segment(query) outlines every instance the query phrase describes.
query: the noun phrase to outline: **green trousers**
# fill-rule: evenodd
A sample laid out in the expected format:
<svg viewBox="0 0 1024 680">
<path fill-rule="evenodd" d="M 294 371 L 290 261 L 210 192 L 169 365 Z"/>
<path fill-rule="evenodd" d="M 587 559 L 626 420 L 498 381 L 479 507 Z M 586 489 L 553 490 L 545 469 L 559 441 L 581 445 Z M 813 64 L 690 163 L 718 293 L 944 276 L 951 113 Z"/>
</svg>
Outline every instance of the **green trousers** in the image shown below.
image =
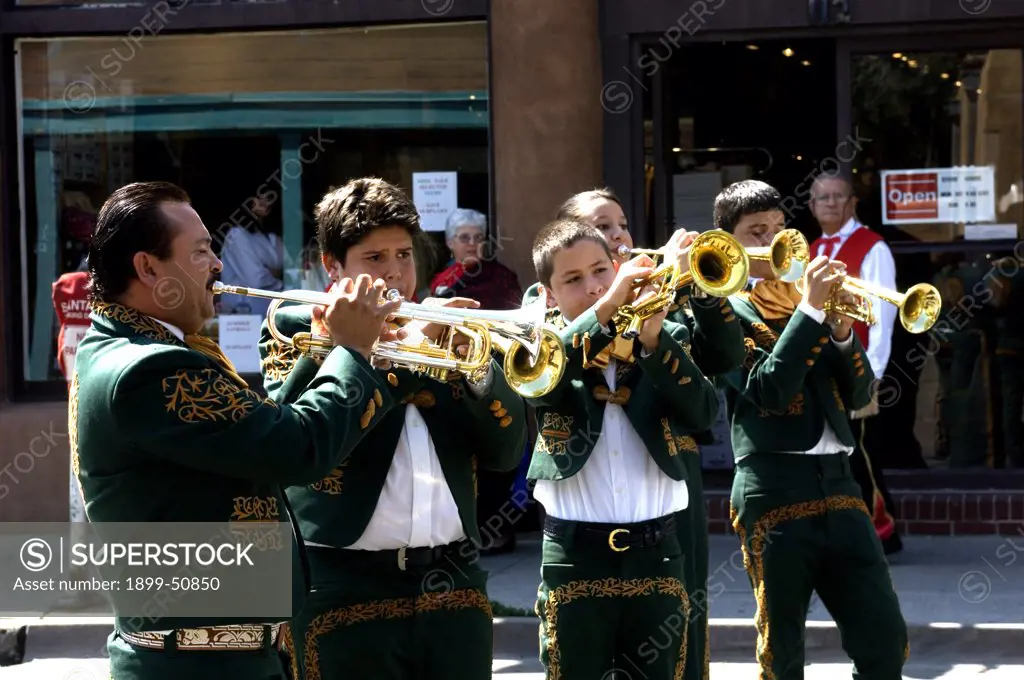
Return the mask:
<svg viewBox="0 0 1024 680">
<path fill-rule="evenodd" d="M 687 659 L 684 675 L 685 680 L 710 680 L 709 602 L 708 589 L 708 527 L 702 483 L 702 472 L 699 454 L 683 450 L 679 455 L 684 455 L 688 473 L 689 504 L 687 509 L 677 513 L 679 540 L 687 557 L 684 567 L 684 574 L 690 605 Z"/>
<path fill-rule="evenodd" d="M 681 677 L 686 662 L 689 602 L 684 580 L 685 558 L 673 517 L 644 523 L 613 525 L 545 520 L 540 584 L 536 609 L 540 620 L 540 657 L 549 680 L 601 680 L 639 678 L 650 680 L 670 680 Z M 616 530 L 629 529 L 628 534 Z"/>
<path fill-rule="evenodd" d="M 465 542 L 437 555 L 430 565 L 413 559 L 400 569 L 398 551 L 360 551 L 307 547 L 311 570 L 312 590 L 302 611 L 291 623 L 287 644 L 292 661 L 292 676 L 297 680 L 490 680 L 492 673 L 493 636 L 491 607 L 486 590 L 487 573 L 477 565 L 478 556 L 471 543 Z"/>
<path fill-rule="evenodd" d="M 764 680 L 802 680 L 804 673 L 804 628 L 812 595 L 815 591 L 837 625 L 844 650 L 854 663 L 854 680 L 902 680 L 902 668 L 909 653 L 907 631 L 880 542 L 845 454 L 819 455 L 795 454 L 754 454 L 737 462 L 732 492 L 732 524 L 739 538 L 757 604 L 755 622 L 758 633 L 756 656 Z"/>
<path fill-rule="evenodd" d="M 108 639 L 111 680 L 172 680 L 183 678 L 189 680 L 223 680 L 228 678 L 240 680 L 285 680 L 284 670 L 275 648 L 268 645 L 262 651 L 237 651 L 229 650 L 213 651 L 159 650 L 137 647 L 129 644 L 113 632 Z"/>
</svg>

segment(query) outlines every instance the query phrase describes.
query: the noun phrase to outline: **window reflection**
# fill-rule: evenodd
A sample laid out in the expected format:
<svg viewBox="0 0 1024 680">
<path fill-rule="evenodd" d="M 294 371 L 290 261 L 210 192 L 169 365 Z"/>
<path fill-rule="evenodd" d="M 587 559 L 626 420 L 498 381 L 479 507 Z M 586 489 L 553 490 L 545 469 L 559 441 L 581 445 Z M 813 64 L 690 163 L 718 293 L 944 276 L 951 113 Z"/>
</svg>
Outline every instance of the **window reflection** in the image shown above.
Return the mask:
<svg viewBox="0 0 1024 680">
<path fill-rule="evenodd" d="M 898 327 L 894 333 L 890 377 L 901 398 L 880 413 L 881 445 L 891 452 L 890 467 L 1024 467 L 1021 451 L 1022 408 L 1020 387 L 1024 381 L 1024 299 L 1021 268 L 1022 202 L 1022 57 L 1019 48 L 968 52 L 895 53 L 855 55 L 853 62 L 853 124 L 859 135 L 870 140 L 852 163 L 861 220 L 881 232 L 893 247 L 900 290 L 925 280 L 937 286 L 943 297 L 943 316 L 930 333 L 912 336 Z M 917 193 L 894 212 L 882 174 L 887 171 L 912 171 L 904 177 Z M 943 179 L 959 173 L 972 176 L 951 193 L 943 191 Z M 976 194 L 991 191 L 992 212 L 985 211 Z M 929 181 L 932 175 L 939 177 L 934 198 Z M 957 170 L 972 165 L 978 172 Z"/>
</svg>

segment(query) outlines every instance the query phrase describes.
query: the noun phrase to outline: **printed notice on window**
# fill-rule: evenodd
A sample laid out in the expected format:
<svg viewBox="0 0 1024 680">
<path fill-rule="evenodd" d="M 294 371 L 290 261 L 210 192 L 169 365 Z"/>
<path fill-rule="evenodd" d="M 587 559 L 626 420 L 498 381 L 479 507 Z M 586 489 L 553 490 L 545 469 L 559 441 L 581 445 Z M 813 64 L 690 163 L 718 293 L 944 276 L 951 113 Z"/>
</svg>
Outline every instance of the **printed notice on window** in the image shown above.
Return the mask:
<svg viewBox="0 0 1024 680">
<path fill-rule="evenodd" d="M 424 172 L 422 173 L 413 173 L 413 201 L 420 215 L 421 227 L 426 231 L 444 231 L 448 216 L 458 208 L 457 172 Z"/>
<path fill-rule="evenodd" d="M 905 170 L 889 170 L 881 172 L 883 223 L 888 224 L 943 223 L 965 223 L 991 222 L 996 219 L 995 206 L 995 187 L 994 166 L 976 167 L 963 167 Z"/>
</svg>

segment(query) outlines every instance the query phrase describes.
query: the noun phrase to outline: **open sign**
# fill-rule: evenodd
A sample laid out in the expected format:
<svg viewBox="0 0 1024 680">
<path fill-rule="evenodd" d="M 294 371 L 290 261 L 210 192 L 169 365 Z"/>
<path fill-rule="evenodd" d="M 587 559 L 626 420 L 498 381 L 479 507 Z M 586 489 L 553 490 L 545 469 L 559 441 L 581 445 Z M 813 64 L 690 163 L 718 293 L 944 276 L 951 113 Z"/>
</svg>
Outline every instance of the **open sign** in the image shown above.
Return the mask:
<svg viewBox="0 0 1024 680">
<path fill-rule="evenodd" d="M 958 222 L 963 223 L 991 221 L 995 219 L 994 200 L 994 168 L 984 166 L 910 170 L 882 171 L 883 223 L 891 224 Z"/>
</svg>

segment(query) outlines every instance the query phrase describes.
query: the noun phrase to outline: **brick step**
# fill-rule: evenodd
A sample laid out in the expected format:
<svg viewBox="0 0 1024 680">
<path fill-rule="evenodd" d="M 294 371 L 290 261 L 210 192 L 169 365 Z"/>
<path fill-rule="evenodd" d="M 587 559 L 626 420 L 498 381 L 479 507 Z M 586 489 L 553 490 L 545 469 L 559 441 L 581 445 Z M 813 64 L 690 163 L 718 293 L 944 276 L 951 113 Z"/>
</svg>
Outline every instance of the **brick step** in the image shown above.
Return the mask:
<svg viewBox="0 0 1024 680">
<path fill-rule="evenodd" d="M 981 535 L 1024 536 L 1024 491 L 985 490 L 947 490 L 927 491 L 914 490 L 910 491 L 892 491 L 898 529 L 902 535 L 954 536 L 961 535 Z M 730 493 L 723 490 L 706 490 L 705 495 L 710 534 L 733 534 L 729 521 Z"/>
</svg>

